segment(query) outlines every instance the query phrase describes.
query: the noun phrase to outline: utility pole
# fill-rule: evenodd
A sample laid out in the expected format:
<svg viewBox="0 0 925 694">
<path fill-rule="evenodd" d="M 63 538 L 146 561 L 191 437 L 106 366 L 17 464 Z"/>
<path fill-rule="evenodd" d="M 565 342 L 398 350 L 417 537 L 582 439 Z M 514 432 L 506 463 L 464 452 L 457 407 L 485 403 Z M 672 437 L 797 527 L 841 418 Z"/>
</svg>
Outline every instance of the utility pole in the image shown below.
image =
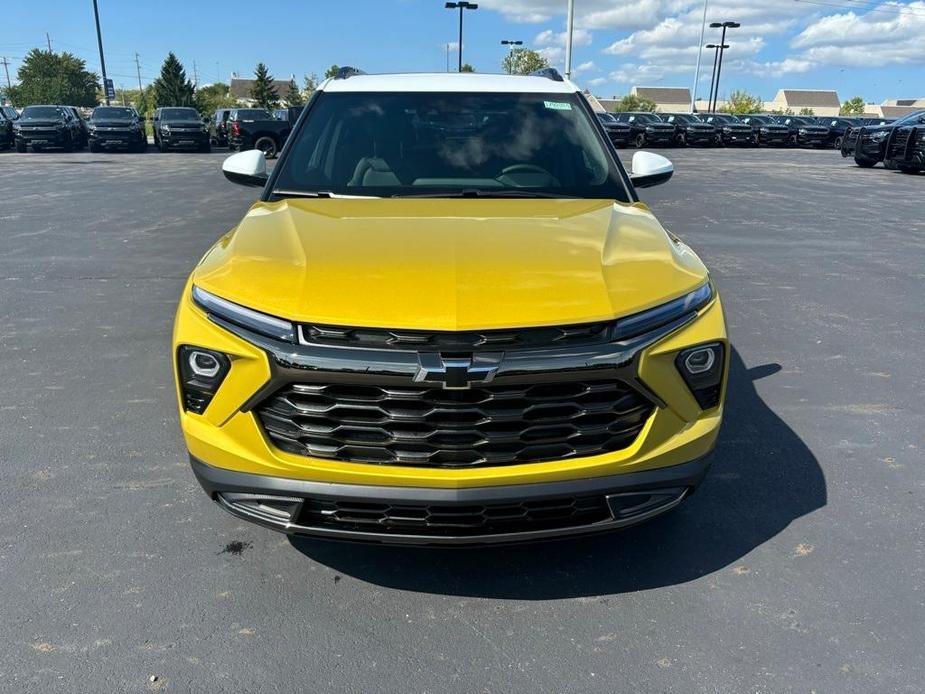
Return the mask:
<svg viewBox="0 0 925 694">
<path fill-rule="evenodd" d="M 52 47 L 49 33 L 47 31 L 46 33 L 46 37 L 48 49 L 48 52 L 51 53 L 52 51 Z"/>
<path fill-rule="evenodd" d="M 136 51 L 135 53 L 136 73 L 137 75 L 139 91 L 139 97 L 143 91 L 143 90 L 140 72 L 140 66 L 139 55 Z"/>
<path fill-rule="evenodd" d="M 4 56 L 1 62 L 4 67 L 8 89 L 12 88 L 11 87 L 11 82 L 9 74 L 8 67 L 10 63 L 8 59 Z"/>
<path fill-rule="evenodd" d="M 446 66 L 446 71 L 448 74 L 450 70 L 449 67 L 449 48 L 450 44 L 446 42 L 445 46 Z"/>
<path fill-rule="evenodd" d="M 695 71 L 694 82 L 691 94 L 690 110 L 692 114 L 696 112 L 696 93 L 698 88 L 699 76 L 705 33 L 708 4 L 708 0 L 704 0 L 702 22 L 701 32 Z"/>
<path fill-rule="evenodd" d="M 194 79 L 193 85 L 194 83 L 194 88 L 198 88 L 198 73 L 196 61 L 194 59 L 193 63 Z"/>
<path fill-rule="evenodd" d="M 100 57 L 103 82 L 103 88 L 105 100 L 105 104 L 109 107 L 110 101 L 107 86 L 108 82 L 107 81 L 106 71 L 100 25 L 98 8 L 98 4 L 97 0 L 93 0 L 96 27 Z"/>
<path fill-rule="evenodd" d="M 566 79 L 571 79 L 572 50 L 573 38 L 574 0 L 568 0 L 567 11 L 566 59 L 565 68 L 565 75 Z"/>
</svg>

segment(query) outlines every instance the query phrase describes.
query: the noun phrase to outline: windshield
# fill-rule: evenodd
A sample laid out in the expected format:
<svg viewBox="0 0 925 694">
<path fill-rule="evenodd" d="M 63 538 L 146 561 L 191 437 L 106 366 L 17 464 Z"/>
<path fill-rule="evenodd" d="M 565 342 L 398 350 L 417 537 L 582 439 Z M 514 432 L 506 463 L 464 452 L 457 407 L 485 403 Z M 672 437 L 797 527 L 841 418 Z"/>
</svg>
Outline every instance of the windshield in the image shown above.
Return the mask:
<svg viewBox="0 0 925 694">
<path fill-rule="evenodd" d="M 688 124 L 693 123 L 698 121 L 691 116 L 686 114 L 672 114 L 667 116 L 667 122 L 672 123 L 677 123 Z"/>
<path fill-rule="evenodd" d="M 619 169 L 608 155 L 577 94 L 479 93 L 320 93 L 287 156 L 279 163 L 274 195 L 328 193 L 379 197 L 429 195 L 435 197 L 472 195 L 577 197 L 631 201 Z"/>
<path fill-rule="evenodd" d="M 904 125 L 915 124 L 925 122 L 925 111 L 919 111 L 908 115 L 892 123 L 896 125 L 900 126 Z"/>
<path fill-rule="evenodd" d="M 131 120 L 136 118 L 137 116 L 133 109 L 122 107 L 97 107 L 91 115 L 91 119 L 126 120 Z"/>
<path fill-rule="evenodd" d="M 749 117 L 743 118 L 743 122 L 749 123 L 770 124 L 777 124 L 772 118 L 765 116 L 747 116 Z"/>
<path fill-rule="evenodd" d="M 611 123 L 617 122 L 616 118 L 612 114 L 608 113 L 597 113 L 598 118 L 602 121 L 606 122 Z"/>
<path fill-rule="evenodd" d="M 161 120 L 166 121 L 174 120 L 176 121 L 199 120 L 198 112 L 194 109 L 190 108 L 164 108 L 161 112 Z"/>
<path fill-rule="evenodd" d="M 741 122 L 736 117 L 729 115 L 722 114 L 724 115 L 711 115 L 706 118 L 706 122 L 711 123 L 711 122 L 726 123 L 737 123 Z"/>
<path fill-rule="evenodd" d="M 51 119 L 56 120 L 65 118 L 64 109 L 54 106 L 29 106 L 24 109 L 21 116 L 22 119 Z"/>
<path fill-rule="evenodd" d="M 628 122 L 633 122 L 650 123 L 661 122 L 661 119 L 657 116 L 653 114 L 645 113 L 640 114 L 628 114 L 627 118 Z"/>
</svg>

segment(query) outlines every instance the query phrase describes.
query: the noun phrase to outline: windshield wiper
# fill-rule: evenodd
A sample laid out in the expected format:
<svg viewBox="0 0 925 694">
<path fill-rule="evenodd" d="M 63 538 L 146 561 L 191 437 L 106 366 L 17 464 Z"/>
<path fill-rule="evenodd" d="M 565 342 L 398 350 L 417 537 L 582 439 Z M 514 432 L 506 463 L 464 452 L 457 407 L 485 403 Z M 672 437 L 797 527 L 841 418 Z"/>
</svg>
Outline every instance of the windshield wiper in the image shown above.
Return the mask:
<svg viewBox="0 0 925 694">
<path fill-rule="evenodd" d="M 468 190 L 436 193 L 413 193 L 392 195 L 393 198 L 535 198 L 565 198 L 569 196 L 546 192 L 522 190 L 500 190 L 466 189 Z"/>
<path fill-rule="evenodd" d="M 283 197 L 325 198 L 347 198 L 374 199 L 378 196 L 355 195 L 334 193 L 329 191 L 305 191 L 283 190 L 276 189 L 272 191 L 272 195 Z"/>
</svg>

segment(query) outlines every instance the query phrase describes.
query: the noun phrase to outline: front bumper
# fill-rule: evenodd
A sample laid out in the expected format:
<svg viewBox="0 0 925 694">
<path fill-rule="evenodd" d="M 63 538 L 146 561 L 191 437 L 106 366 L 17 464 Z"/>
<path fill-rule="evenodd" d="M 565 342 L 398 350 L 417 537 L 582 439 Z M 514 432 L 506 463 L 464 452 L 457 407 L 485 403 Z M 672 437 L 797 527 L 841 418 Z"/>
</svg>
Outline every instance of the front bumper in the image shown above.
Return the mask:
<svg viewBox="0 0 925 694">
<path fill-rule="evenodd" d="M 198 132 L 162 133 L 159 135 L 160 142 L 170 149 L 192 149 L 202 147 L 210 143 L 210 137 L 208 132 Z"/>
<path fill-rule="evenodd" d="M 291 345 L 285 353 L 274 354 L 274 346 L 210 317 L 191 301 L 188 283 L 178 311 L 174 331 L 174 354 L 180 345 L 196 345 L 224 353 L 231 360 L 228 375 L 202 415 L 183 410 L 183 393 L 177 384 L 181 427 L 199 479 L 214 498 L 221 490 L 257 494 L 279 491 L 302 499 L 323 489 L 344 493 L 349 502 L 361 488 L 370 487 L 381 501 L 409 493 L 460 504 L 498 488 L 528 498 L 543 485 L 593 480 L 600 496 L 638 490 L 640 485 L 678 490 L 677 501 L 694 487 L 700 478 L 682 466 L 707 456 L 714 447 L 722 419 L 723 405 L 702 411 L 674 365 L 679 352 L 699 343 L 720 342 L 725 346 L 727 372 L 729 350 L 721 303 L 718 296 L 692 319 L 676 325 L 643 344 L 629 358 L 616 343 L 597 347 L 597 352 L 571 348 L 532 361 L 523 354 L 510 352 L 496 378 L 536 383 L 552 376 L 564 380 L 591 371 L 599 378 L 616 376 L 647 391 L 656 405 L 635 440 L 623 449 L 598 454 L 516 464 L 455 467 L 364 463 L 289 453 L 273 445 L 260 421 L 254 406 L 287 382 L 339 379 L 406 384 L 418 360 L 398 351 L 375 358 L 365 354 L 359 362 L 344 349 L 328 349 L 329 354 Z M 581 527 L 543 528 L 544 537 L 604 530 L 638 522 L 650 515 L 630 518 L 603 518 Z M 312 527 L 293 520 L 269 525 L 290 532 L 312 532 Z M 349 535 L 356 539 L 393 540 L 373 532 L 371 538 Z M 482 536 L 470 541 L 487 542 L 494 540 Z M 244 517 L 242 509 L 227 508 Z M 542 494 L 559 493 L 549 487 Z M 324 536 L 339 536 L 325 530 Z"/>
<path fill-rule="evenodd" d="M 234 516 L 280 532 L 333 539 L 398 544 L 435 545 L 492 544 L 544 540 L 613 531 L 641 523 L 674 509 L 698 487 L 710 465 L 709 456 L 667 468 L 620 475 L 537 484 L 448 489 L 335 484 L 248 474 L 212 467 L 191 456 L 191 465 L 200 484 L 212 499 Z M 276 508 L 259 505 L 277 502 Z"/>
<path fill-rule="evenodd" d="M 749 131 L 724 131 L 722 134 L 722 139 L 725 144 L 732 144 L 751 145 L 755 144 L 755 140 L 753 132 Z"/>
<path fill-rule="evenodd" d="M 58 130 L 38 131 L 25 131 L 20 130 L 15 136 L 16 140 L 23 142 L 28 146 L 37 145 L 41 146 L 60 147 L 67 145 L 71 140 L 67 131 Z"/>
<path fill-rule="evenodd" d="M 104 148 L 127 148 L 140 145 L 142 142 L 147 143 L 146 136 L 142 130 L 119 130 L 107 131 L 98 129 L 89 135 L 89 144 L 93 146 Z"/>
</svg>

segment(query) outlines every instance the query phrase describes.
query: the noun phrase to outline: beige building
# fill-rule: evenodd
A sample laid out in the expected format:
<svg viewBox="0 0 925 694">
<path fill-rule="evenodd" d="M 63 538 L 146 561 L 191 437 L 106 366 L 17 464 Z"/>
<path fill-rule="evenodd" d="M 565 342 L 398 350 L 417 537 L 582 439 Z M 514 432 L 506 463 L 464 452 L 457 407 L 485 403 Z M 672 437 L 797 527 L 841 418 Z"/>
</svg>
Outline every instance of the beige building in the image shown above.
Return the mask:
<svg viewBox="0 0 925 694">
<path fill-rule="evenodd" d="M 686 88 L 654 87 L 637 87 L 632 88 L 630 95 L 640 98 L 648 99 L 656 103 L 656 112 L 690 112 L 690 90 Z M 610 99 L 599 98 L 595 99 L 606 111 L 610 112 L 614 111 L 619 100 L 616 96 Z"/>
<path fill-rule="evenodd" d="M 251 91 L 256 80 L 239 78 L 233 75 L 230 81 L 229 91 L 231 95 L 240 107 L 251 107 L 255 103 L 251 96 Z M 280 100 L 281 105 L 286 106 L 285 98 L 289 90 L 290 86 L 294 81 L 294 77 L 288 80 L 272 80 Z"/>
<path fill-rule="evenodd" d="M 880 104 L 867 104 L 865 108 L 865 116 L 888 119 L 894 119 L 901 118 L 913 112 L 925 109 L 925 97 L 916 99 L 890 99 L 886 100 Z"/>
<path fill-rule="evenodd" d="M 766 110 L 771 111 L 778 110 L 798 114 L 804 109 L 811 109 L 815 116 L 836 116 L 840 114 L 841 104 L 837 92 L 833 90 L 818 90 L 780 89 L 773 101 L 764 104 Z"/>
</svg>

